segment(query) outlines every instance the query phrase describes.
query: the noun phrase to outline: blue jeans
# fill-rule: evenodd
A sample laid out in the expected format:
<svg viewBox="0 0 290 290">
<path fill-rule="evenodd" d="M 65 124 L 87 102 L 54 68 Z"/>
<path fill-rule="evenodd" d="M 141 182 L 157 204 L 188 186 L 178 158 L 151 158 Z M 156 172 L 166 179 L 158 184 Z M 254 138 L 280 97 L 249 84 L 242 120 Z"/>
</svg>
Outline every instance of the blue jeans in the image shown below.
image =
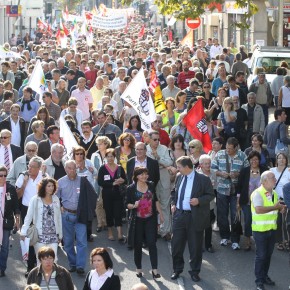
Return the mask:
<svg viewBox="0 0 290 290">
<path fill-rule="evenodd" d="M 262 107 L 265 119 L 265 126 L 267 126 L 269 118 L 269 112 L 268 105 L 262 104 L 259 105 Z"/>
<path fill-rule="evenodd" d="M 251 206 L 249 205 L 242 205 L 242 209 L 244 216 L 244 233 L 245 237 L 251 237 L 252 235 L 252 227 L 251 229 L 252 219 Z"/>
<path fill-rule="evenodd" d="M 240 236 L 230 231 L 229 217 L 229 212 L 230 210 L 231 224 L 233 224 L 236 215 L 236 211 L 237 197 L 234 195 L 227 196 L 219 193 L 217 195 L 217 218 L 220 234 L 221 239 L 230 239 L 234 244 L 234 242 L 238 243 L 240 239 Z"/>
<path fill-rule="evenodd" d="M 268 274 L 271 258 L 274 248 L 276 231 L 272 230 L 271 231 L 261 232 L 259 232 L 253 231 L 253 235 L 256 245 L 255 267 L 256 284 L 263 284 Z"/>
<path fill-rule="evenodd" d="M 70 267 L 82 268 L 84 269 L 86 264 L 87 252 L 87 229 L 86 224 L 82 224 L 77 222 L 77 215 L 70 213 L 65 211 L 62 215 L 63 236 L 64 246 L 65 251 L 66 251 Z M 74 245 L 75 239 L 76 237 L 76 252 Z"/>
<path fill-rule="evenodd" d="M 3 230 L 3 237 L 0 254 L 0 269 L 1 271 L 5 271 L 7 267 L 7 262 L 9 251 L 9 243 L 10 231 L 8 230 Z"/>
</svg>

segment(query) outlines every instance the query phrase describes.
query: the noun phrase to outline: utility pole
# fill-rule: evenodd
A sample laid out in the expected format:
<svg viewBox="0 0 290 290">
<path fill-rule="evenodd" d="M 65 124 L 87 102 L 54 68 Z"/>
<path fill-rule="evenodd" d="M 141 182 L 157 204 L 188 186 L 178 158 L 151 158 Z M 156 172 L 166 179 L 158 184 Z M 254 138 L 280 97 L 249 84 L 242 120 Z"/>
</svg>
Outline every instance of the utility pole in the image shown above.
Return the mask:
<svg viewBox="0 0 290 290">
<path fill-rule="evenodd" d="M 281 47 L 283 47 L 283 30 L 284 22 L 283 24 L 284 8 L 284 0 L 280 0 L 278 6 L 278 41 L 277 45 Z"/>
</svg>

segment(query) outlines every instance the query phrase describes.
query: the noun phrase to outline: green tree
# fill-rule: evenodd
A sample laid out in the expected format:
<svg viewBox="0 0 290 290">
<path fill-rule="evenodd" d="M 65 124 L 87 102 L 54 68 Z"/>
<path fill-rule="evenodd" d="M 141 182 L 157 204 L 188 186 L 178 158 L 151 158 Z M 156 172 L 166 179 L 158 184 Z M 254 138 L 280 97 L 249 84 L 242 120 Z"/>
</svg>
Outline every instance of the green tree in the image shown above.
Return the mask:
<svg viewBox="0 0 290 290">
<path fill-rule="evenodd" d="M 63 9 L 64 12 L 65 9 L 67 5 L 69 11 L 72 12 L 75 10 L 76 6 L 82 3 L 84 1 L 82 0 L 57 0 L 58 3 L 60 3 Z"/>
<path fill-rule="evenodd" d="M 155 0 L 155 3 L 159 10 L 162 15 L 173 15 L 176 19 L 183 20 L 187 18 L 195 18 L 203 14 L 208 5 L 214 2 L 222 4 L 226 1 L 222 0 L 214 0 L 216 1 L 208 0 Z M 243 29 L 249 28 L 250 23 L 250 19 L 256 12 L 257 14 L 258 9 L 257 5 L 255 5 L 253 0 L 236 0 L 237 5 L 240 7 L 248 7 L 248 12 L 243 16 L 243 21 L 235 23 L 235 25 Z M 135 0 L 121 0 L 123 5 L 129 5 Z M 211 8 L 214 9 L 214 7 Z"/>
</svg>

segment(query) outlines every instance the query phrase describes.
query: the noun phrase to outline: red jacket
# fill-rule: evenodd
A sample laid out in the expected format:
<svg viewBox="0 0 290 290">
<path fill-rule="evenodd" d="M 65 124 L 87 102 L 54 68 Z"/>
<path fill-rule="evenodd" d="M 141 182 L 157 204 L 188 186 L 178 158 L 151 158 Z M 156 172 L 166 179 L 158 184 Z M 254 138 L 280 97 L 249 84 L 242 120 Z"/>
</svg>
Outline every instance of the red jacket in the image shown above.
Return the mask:
<svg viewBox="0 0 290 290">
<path fill-rule="evenodd" d="M 179 88 L 182 90 L 188 87 L 189 85 L 190 80 L 195 77 L 195 72 L 190 70 L 186 73 L 183 71 L 179 73 L 177 83 Z"/>
</svg>

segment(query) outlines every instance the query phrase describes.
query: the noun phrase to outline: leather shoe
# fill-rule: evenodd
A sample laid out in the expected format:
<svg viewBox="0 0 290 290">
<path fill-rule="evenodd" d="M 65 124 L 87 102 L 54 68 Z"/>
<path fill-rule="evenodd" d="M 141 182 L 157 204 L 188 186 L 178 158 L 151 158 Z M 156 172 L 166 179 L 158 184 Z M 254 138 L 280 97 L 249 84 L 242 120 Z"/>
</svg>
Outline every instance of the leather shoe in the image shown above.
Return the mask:
<svg viewBox="0 0 290 290">
<path fill-rule="evenodd" d="M 180 272 L 174 272 L 171 276 L 171 280 L 177 280 L 179 278 Z"/>
<path fill-rule="evenodd" d="M 68 271 L 71 273 L 76 271 L 76 267 L 72 266 L 74 267 L 71 267 Z"/>
<path fill-rule="evenodd" d="M 0 272 L 0 277 L 2 277 L 6 276 L 5 273 L 5 272 L 6 271 L 2 270 Z"/>
<path fill-rule="evenodd" d="M 77 268 L 76 272 L 78 273 L 76 274 L 84 274 L 85 272 L 83 268 Z"/>
<path fill-rule="evenodd" d="M 210 253 L 214 253 L 215 252 L 213 248 L 214 247 L 210 247 L 205 250 Z"/>
<path fill-rule="evenodd" d="M 275 283 L 268 275 L 264 281 L 264 284 L 272 286 L 276 285 L 275 284 Z"/>
<path fill-rule="evenodd" d="M 196 273 L 191 272 L 193 271 L 188 271 L 189 275 L 190 273 L 191 279 L 195 282 L 199 282 L 201 280 L 198 274 Z"/>
<path fill-rule="evenodd" d="M 102 227 L 97 227 L 96 232 L 101 232 L 102 231 Z"/>
<path fill-rule="evenodd" d="M 265 290 L 265 288 L 263 284 L 258 284 L 256 288 L 256 290 Z"/>
</svg>

